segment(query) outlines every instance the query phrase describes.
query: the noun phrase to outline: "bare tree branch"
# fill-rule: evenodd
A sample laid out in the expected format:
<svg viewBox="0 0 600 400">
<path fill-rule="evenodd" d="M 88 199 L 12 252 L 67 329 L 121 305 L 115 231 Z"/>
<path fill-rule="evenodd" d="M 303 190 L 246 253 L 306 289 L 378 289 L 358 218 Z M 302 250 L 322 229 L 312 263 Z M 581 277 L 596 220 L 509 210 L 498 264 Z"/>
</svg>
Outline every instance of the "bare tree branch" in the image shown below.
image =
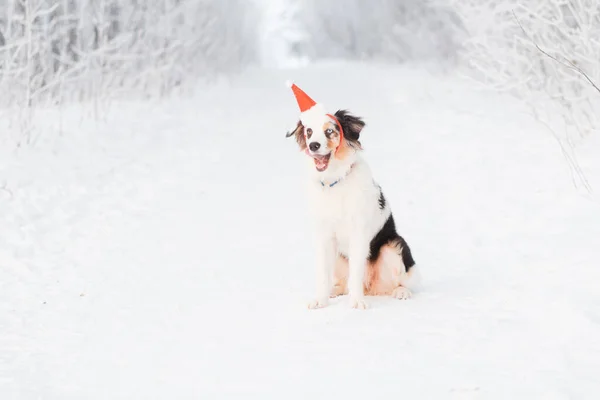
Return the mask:
<svg viewBox="0 0 600 400">
<path fill-rule="evenodd" d="M 559 60 L 558 58 L 550 54 L 541 48 L 530 36 L 525 29 L 513 10 L 512 11 L 512 15 L 524 34 L 531 43 L 543 54 L 549 58 L 555 61 L 566 68 L 570 69 L 577 72 L 583 76 L 594 88 L 600 94 L 600 87 L 579 67 L 571 61 L 565 58 L 566 61 Z"/>
</svg>

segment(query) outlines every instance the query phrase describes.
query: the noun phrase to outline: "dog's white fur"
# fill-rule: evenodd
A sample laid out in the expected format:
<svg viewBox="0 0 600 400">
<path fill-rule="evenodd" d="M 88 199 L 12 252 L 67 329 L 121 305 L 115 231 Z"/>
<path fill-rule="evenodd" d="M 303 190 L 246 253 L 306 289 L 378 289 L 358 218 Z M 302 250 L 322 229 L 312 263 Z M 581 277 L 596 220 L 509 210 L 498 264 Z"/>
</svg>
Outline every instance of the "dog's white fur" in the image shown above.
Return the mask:
<svg viewBox="0 0 600 400">
<path fill-rule="evenodd" d="M 371 241 L 380 230 L 391 214 L 390 206 L 387 200 L 383 211 L 379 205 L 380 190 L 374 182 L 371 170 L 357 148 L 347 148 L 343 158 L 336 158 L 333 151 L 327 169 L 322 172 L 317 171 L 312 157 L 304 157 L 310 172 L 307 189 L 314 230 L 313 238 L 316 249 L 316 298 L 308 304 L 309 308 L 319 308 L 327 306 L 332 292 L 332 282 L 334 267 L 339 254 L 345 254 L 348 258 L 348 279 L 347 283 L 350 307 L 361 309 L 367 309 L 364 292 L 364 286 Z M 389 294 L 393 297 L 403 299 L 411 297 L 410 290 L 405 287 L 409 276 L 399 255 L 394 254 L 381 262 L 394 270 L 393 285 Z M 327 138 L 323 132 L 323 124 L 333 120 L 322 114 L 318 114 L 302 120 L 303 127 L 312 129 L 313 133 L 307 144 L 317 141 L 321 145 L 319 150 L 315 152 L 307 150 L 308 154 L 325 154 L 329 151 L 327 147 Z M 382 250 L 381 258 L 386 257 Z M 412 274 L 414 267 L 410 270 Z"/>
<path fill-rule="evenodd" d="M 379 193 L 374 186 L 370 169 L 364 160 L 357 153 L 340 162 L 332 157 L 329 167 L 321 176 L 314 176 L 308 190 L 314 225 L 314 234 L 317 257 L 316 285 L 316 298 L 311 307 L 318 307 L 327 305 L 332 286 L 331 279 L 338 252 L 348 255 L 349 265 L 348 288 L 351 306 L 357 308 L 366 308 L 363 290 L 363 285 L 369 253 L 369 243 L 385 222 L 389 216 L 389 209 L 383 214 L 378 206 Z M 327 185 L 339 179 L 341 180 L 331 188 Z M 349 166 L 355 163 L 350 172 Z M 313 161 L 311 168 L 315 170 Z M 322 179 L 326 186 L 320 183 Z"/>
</svg>

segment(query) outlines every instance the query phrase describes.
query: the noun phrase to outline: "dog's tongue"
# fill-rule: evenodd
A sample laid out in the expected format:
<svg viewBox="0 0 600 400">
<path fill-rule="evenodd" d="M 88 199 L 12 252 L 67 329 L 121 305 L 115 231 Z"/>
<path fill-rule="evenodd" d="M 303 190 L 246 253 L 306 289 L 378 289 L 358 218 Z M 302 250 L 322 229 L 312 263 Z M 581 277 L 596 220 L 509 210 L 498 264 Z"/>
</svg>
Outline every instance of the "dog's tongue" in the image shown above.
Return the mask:
<svg viewBox="0 0 600 400">
<path fill-rule="evenodd" d="M 328 157 L 326 156 L 315 156 L 314 159 L 315 165 L 318 170 L 323 170 L 327 167 L 328 161 Z"/>
</svg>

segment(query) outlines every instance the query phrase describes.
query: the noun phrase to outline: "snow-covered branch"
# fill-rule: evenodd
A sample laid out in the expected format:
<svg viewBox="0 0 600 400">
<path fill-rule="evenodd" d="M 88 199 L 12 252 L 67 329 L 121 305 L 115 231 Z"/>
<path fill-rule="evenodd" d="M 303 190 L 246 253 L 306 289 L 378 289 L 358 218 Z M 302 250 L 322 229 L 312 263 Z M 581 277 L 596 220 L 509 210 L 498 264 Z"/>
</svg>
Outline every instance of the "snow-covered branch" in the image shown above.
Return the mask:
<svg viewBox="0 0 600 400">
<path fill-rule="evenodd" d="M 0 6 L 0 108 L 31 108 L 40 105 L 105 98 L 117 93 L 127 93 L 131 96 L 147 96 L 166 95 L 174 89 L 191 84 L 199 78 L 232 71 L 251 62 L 257 46 L 255 13 L 253 3 L 240 0 L 5 0 Z"/>
<path fill-rule="evenodd" d="M 469 38 L 464 47 L 463 58 L 469 65 L 469 75 L 488 86 L 509 92 L 523 99 L 536 119 L 549 130 L 558 143 L 571 169 L 574 183 L 592 191 L 577 161 L 576 148 L 589 134 L 600 131 L 600 93 L 598 86 L 600 79 L 600 5 L 597 0 L 533 0 L 524 3 L 516 0 L 452 0 L 469 33 Z"/>
<path fill-rule="evenodd" d="M 557 129 L 565 141 L 575 143 L 589 134 L 600 129 L 600 93 L 597 86 L 600 81 L 600 6 L 596 0 L 538 0 L 525 3 L 514 1 L 482 0 L 471 1 L 455 0 L 455 5 L 467 27 L 470 36 L 463 55 L 470 65 L 472 74 L 479 80 L 496 88 L 511 92 L 522 98 L 535 108 L 538 117 L 554 126 L 561 122 L 562 128 Z"/>
</svg>

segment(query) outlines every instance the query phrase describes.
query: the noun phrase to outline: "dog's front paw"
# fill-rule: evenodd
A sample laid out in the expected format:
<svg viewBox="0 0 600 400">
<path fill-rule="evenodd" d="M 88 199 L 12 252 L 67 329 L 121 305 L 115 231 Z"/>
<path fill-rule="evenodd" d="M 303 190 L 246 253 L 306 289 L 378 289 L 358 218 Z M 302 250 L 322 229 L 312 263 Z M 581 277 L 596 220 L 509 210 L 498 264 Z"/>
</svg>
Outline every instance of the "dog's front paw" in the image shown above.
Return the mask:
<svg viewBox="0 0 600 400">
<path fill-rule="evenodd" d="M 364 299 L 365 298 L 351 297 L 350 296 L 349 303 L 350 307 L 354 309 L 358 309 L 365 310 L 368 308 L 368 305 Z"/>
<path fill-rule="evenodd" d="M 317 299 L 313 300 L 308 303 L 308 308 L 311 309 L 325 308 L 328 304 L 328 299 L 326 298 L 322 299 Z"/>
<path fill-rule="evenodd" d="M 398 286 L 392 291 L 391 296 L 394 298 L 401 300 L 406 300 L 411 298 L 412 294 L 410 290 L 402 286 Z"/>
</svg>

